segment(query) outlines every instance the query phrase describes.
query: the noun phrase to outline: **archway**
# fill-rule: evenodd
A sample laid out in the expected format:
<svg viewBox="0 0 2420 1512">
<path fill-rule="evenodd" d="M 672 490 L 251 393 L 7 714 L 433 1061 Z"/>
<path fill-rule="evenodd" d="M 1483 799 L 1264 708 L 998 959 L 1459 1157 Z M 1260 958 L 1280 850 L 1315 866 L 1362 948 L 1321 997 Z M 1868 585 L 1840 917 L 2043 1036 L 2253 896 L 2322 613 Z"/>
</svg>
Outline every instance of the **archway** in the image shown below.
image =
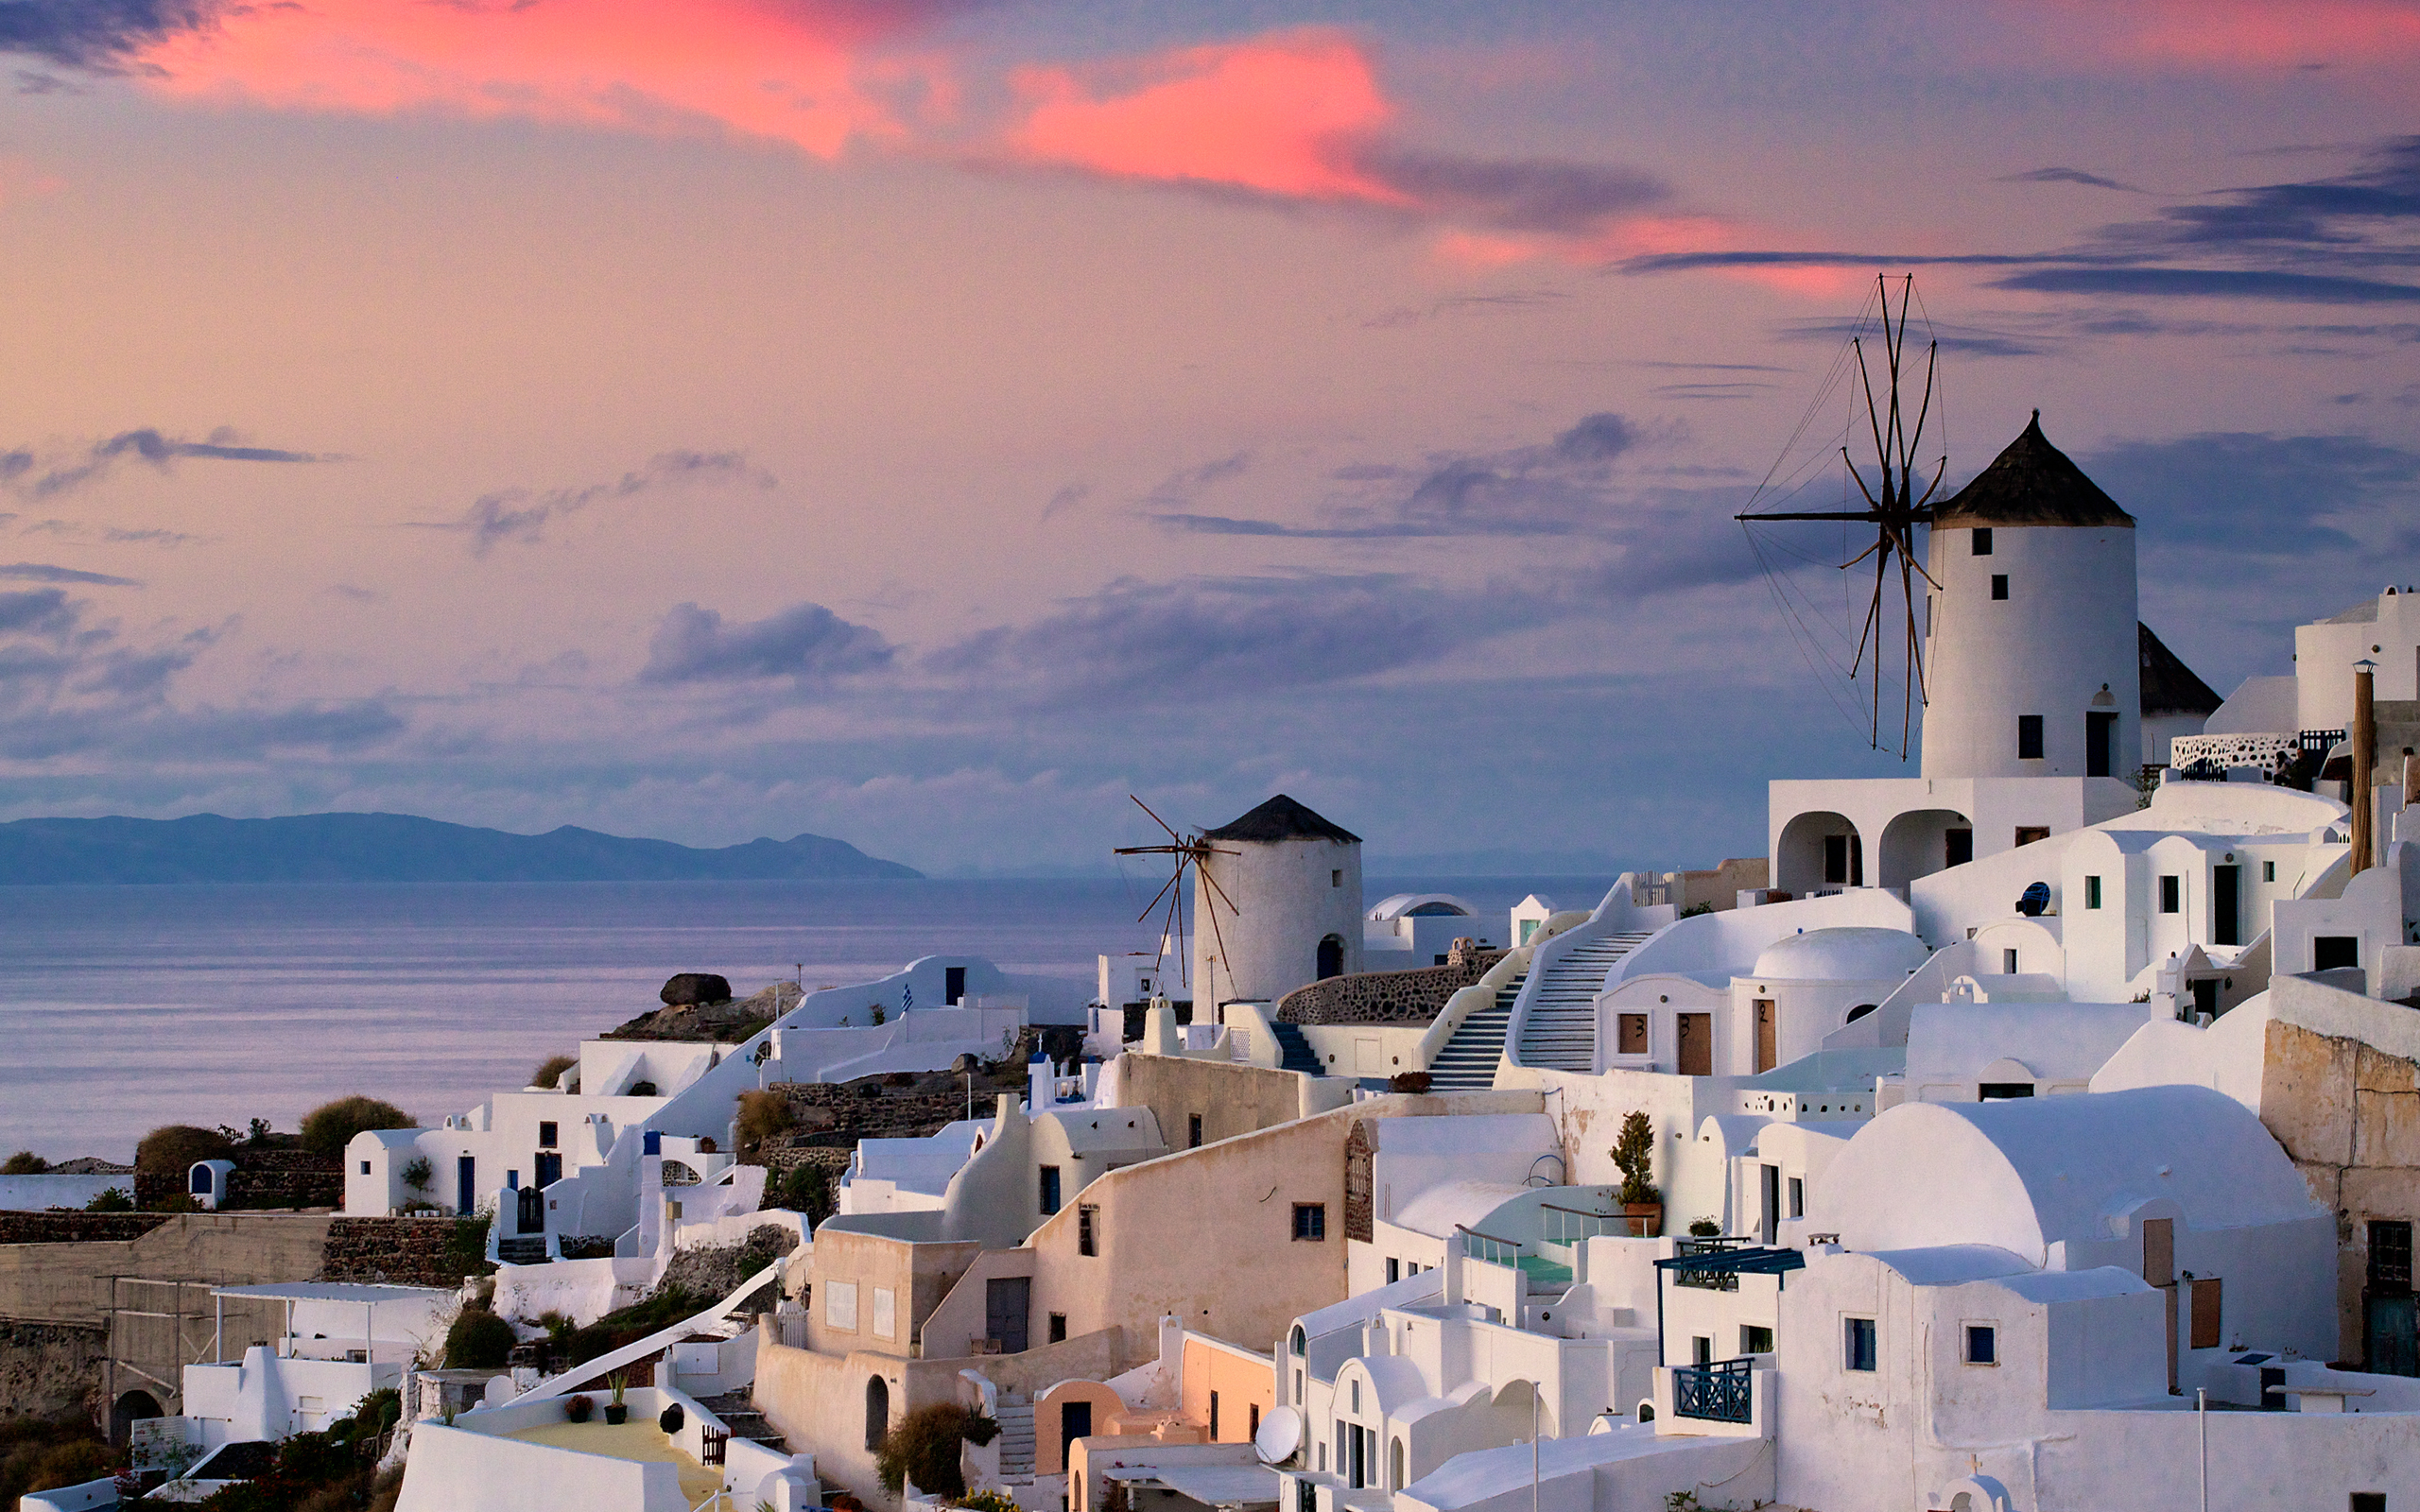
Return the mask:
<svg viewBox="0 0 2420 1512">
<path fill-rule="evenodd" d="M 1799 897 L 1826 887 L 1861 886 L 1865 881 L 1862 839 L 1852 821 L 1837 812 L 1818 811 L 1797 815 L 1786 824 L 1775 846 L 1773 886 Z"/>
<path fill-rule="evenodd" d="M 1973 858 L 1973 824 L 1964 815 L 1946 809 L 1924 809 L 1903 813 L 1891 819 L 1882 833 L 1878 861 L 1879 885 L 1886 887 L 1901 886 Z"/>
<path fill-rule="evenodd" d="M 1317 950 L 1317 977 L 1322 980 L 1338 976 L 1343 973 L 1344 947 L 1342 939 L 1338 936 L 1332 934 L 1320 940 Z"/>
<path fill-rule="evenodd" d="M 889 1407 L 889 1391 L 887 1382 L 878 1375 L 869 1379 L 866 1388 L 865 1449 L 870 1452 L 877 1450 L 888 1430 Z"/>
<path fill-rule="evenodd" d="M 131 1427 L 135 1422 L 166 1416 L 158 1401 L 149 1392 L 138 1389 L 126 1392 L 117 1398 L 112 1408 L 110 1439 L 112 1444 L 123 1445 L 130 1441 Z"/>
<path fill-rule="evenodd" d="M 1407 1485 L 1407 1456 L 1405 1440 L 1399 1435 L 1392 1439 L 1390 1454 L 1390 1475 L 1388 1489 L 1400 1490 Z"/>
</svg>

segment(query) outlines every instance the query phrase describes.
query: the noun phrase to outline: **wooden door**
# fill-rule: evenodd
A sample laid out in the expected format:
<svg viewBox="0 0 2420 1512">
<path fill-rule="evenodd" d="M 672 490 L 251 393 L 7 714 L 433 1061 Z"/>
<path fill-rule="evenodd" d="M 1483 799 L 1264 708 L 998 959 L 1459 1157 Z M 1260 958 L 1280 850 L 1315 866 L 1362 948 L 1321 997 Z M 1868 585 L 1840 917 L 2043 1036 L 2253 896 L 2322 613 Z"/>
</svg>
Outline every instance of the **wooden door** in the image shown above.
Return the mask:
<svg viewBox="0 0 2420 1512">
<path fill-rule="evenodd" d="M 1676 1015 L 1677 1036 L 1677 1071 L 1683 1075 L 1712 1075 L 1712 1014 L 1685 1012 Z"/>
<path fill-rule="evenodd" d="M 1644 1013 L 1619 1013 L 1617 1017 L 1617 1054 L 1628 1056 L 1648 1054 L 1650 1050 L 1649 1016 Z"/>
<path fill-rule="evenodd" d="M 1754 1000 L 1754 1071 L 1759 1074 L 1773 1069 L 1777 1064 L 1777 1033 L 1775 1005 L 1774 1000 Z"/>
<path fill-rule="evenodd" d="M 1030 1279 L 1022 1277 L 995 1278 L 986 1280 L 986 1337 L 998 1341 L 1001 1352 L 1009 1354 L 1023 1353 L 1028 1347 L 1028 1323 L 1030 1307 Z"/>
</svg>

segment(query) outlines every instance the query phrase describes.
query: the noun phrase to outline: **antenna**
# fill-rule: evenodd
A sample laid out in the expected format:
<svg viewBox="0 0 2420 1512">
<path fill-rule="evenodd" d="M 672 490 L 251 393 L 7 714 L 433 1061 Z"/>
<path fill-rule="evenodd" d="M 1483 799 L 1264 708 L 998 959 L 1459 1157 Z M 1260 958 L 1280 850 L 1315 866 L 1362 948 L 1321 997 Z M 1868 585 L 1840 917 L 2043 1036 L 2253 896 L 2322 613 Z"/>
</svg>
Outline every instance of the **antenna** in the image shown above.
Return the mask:
<svg viewBox="0 0 2420 1512">
<path fill-rule="evenodd" d="M 1184 939 L 1183 884 L 1187 868 L 1192 867 L 1212 896 L 1205 907 L 1217 944 L 1219 960 L 1224 958 L 1223 939 L 1216 917 L 1216 903 L 1225 903 L 1230 915 L 1238 912 L 1203 864 L 1206 857 L 1215 854 L 1236 855 L 1238 851 L 1212 847 L 1199 834 L 1189 839 L 1169 825 L 1136 796 L 1129 796 L 1169 836 L 1167 844 L 1115 849 L 1115 855 L 1167 855 L 1174 859 L 1171 878 L 1137 916 L 1137 921 L 1151 916 L 1165 897 L 1167 901 L 1167 923 L 1164 926 L 1153 964 L 1156 978 L 1171 935 L 1181 942 Z M 1180 945 L 1180 979 L 1189 988 L 1189 976 Z"/>
<path fill-rule="evenodd" d="M 1915 527 L 1930 525 L 1947 461 L 1945 451 L 1921 496 L 1913 489 L 1925 430 L 1934 406 L 1938 339 L 1927 344 L 1923 391 L 1911 417 L 1903 402 L 1902 382 L 1911 378 L 1904 351 L 1914 278 L 1905 274 L 1895 317 L 1887 276 L 1877 276 L 1881 329 L 1882 393 L 1878 396 L 1862 333 L 1851 338 L 1873 452 L 1871 479 L 1845 444 L 1839 450 L 1848 476 L 1867 505 L 1863 510 L 1744 512 L 1735 517 L 1746 527 L 1772 521 L 1840 521 L 1867 526 L 1876 532 L 1872 543 L 1838 567 L 1844 573 L 1872 558 L 1876 574 L 1848 676 L 1855 682 L 1862 672 L 1872 679 L 1869 737 L 1873 748 L 1882 748 L 1882 677 L 1885 660 L 1896 652 L 1904 656 L 1903 706 L 1899 755 L 1908 757 L 1915 707 L 1926 700 L 1923 647 L 1914 607 L 1913 579 L 1920 576 L 1936 590 L 1940 586 L 1915 558 Z M 1901 609 L 1885 616 L 1894 556 Z"/>
</svg>

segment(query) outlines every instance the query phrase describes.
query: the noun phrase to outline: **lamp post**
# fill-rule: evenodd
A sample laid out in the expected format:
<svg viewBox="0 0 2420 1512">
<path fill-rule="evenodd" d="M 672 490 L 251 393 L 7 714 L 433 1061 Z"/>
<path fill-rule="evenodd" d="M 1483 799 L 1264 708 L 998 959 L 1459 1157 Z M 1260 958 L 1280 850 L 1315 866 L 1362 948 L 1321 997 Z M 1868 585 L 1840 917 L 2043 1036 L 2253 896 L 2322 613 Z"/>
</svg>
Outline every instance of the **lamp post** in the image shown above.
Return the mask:
<svg viewBox="0 0 2420 1512">
<path fill-rule="evenodd" d="M 2352 772 L 2349 792 L 2351 802 L 2351 871 L 2357 874 L 2371 868 L 2375 859 L 2375 792 L 2373 771 L 2376 759 L 2377 730 L 2374 703 L 2375 662 L 2365 658 L 2354 663 L 2354 713 L 2350 733 Z"/>
</svg>

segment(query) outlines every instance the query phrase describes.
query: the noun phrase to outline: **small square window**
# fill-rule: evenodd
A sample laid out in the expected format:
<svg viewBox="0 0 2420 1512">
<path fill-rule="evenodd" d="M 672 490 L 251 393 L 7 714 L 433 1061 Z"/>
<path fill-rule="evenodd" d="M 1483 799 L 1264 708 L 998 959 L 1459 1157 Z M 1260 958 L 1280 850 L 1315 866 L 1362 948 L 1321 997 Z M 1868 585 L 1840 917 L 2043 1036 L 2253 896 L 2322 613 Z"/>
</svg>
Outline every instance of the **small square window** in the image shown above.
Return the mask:
<svg viewBox="0 0 2420 1512">
<path fill-rule="evenodd" d="M 2003 974 L 2014 975 L 2018 973 L 2019 952 L 2015 947 L 2002 949 L 2002 965 Z"/>
<path fill-rule="evenodd" d="M 1991 580 L 1991 598 L 1996 601 L 2006 601 L 2010 598 L 2009 578 L 2008 575 L 1993 575 Z"/>
<path fill-rule="evenodd" d="M 1740 1353 L 1744 1355 L 1764 1354 L 1773 1352 L 1773 1332 L 1769 1328 L 1754 1325 L 1743 1325 L 1740 1330 Z"/>
<path fill-rule="evenodd" d="M 2044 758 L 2044 716 L 2037 714 L 2018 715 L 2017 755 L 2020 760 L 2039 760 Z"/>
<path fill-rule="evenodd" d="M 1805 1217 L 1805 1184 L 1803 1178 L 1794 1177 L 1789 1178 L 1788 1185 L 1789 1213 L 1793 1220 Z"/>
<path fill-rule="evenodd" d="M 1996 1326 L 1969 1324 L 1965 1328 L 1965 1364 L 1984 1366 L 1997 1365 Z"/>
<path fill-rule="evenodd" d="M 1292 1206 L 1292 1238 L 1297 1241 L 1323 1242 L 1325 1237 L 1325 1204 L 1306 1204 L 1299 1203 Z"/>
<path fill-rule="evenodd" d="M 1188 1148 L 1198 1148 L 1203 1143 L 1203 1122 L 1202 1115 L 1196 1113 L 1188 1115 Z"/>
<path fill-rule="evenodd" d="M 2174 915 L 2181 912 L 2181 877 L 2174 875 L 2164 875 L 2159 878 L 2159 912 L 2164 915 Z"/>
<path fill-rule="evenodd" d="M 1098 1208 L 1091 1205 L 1079 1205 L 1079 1254 L 1085 1256 L 1098 1256 Z"/>
<path fill-rule="evenodd" d="M 360 1162 L 360 1174 L 369 1177 L 372 1173 L 372 1161 L 363 1159 Z"/>
<path fill-rule="evenodd" d="M 2276 878 L 2276 865 L 2274 861 L 2263 861 L 2262 866 L 2262 882 L 2267 883 L 2273 883 Z"/>
<path fill-rule="evenodd" d="M 1063 1342 L 1067 1336 L 1067 1319 L 1065 1314 L 1061 1313 L 1052 1313 L 1047 1314 L 1047 1340 L 1051 1343 Z"/>
<path fill-rule="evenodd" d="M 2349 1512 L 2387 1512 L 2387 1499 L 2384 1492 L 2352 1492 L 2349 1498 Z"/>
<path fill-rule="evenodd" d="M 1061 1168 L 1053 1164 L 1038 1166 L 1038 1204 L 1040 1212 L 1045 1216 L 1055 1214 L 1062 1208 Z"/>
<path fill-rule="evenodd" d="M 550 1121 L 539 1123 L 538 1142 L 541 1148 L 552 1149 L 558 1145 L 558 1123 Z"/>
<path fill-rule="evenodd" d="M 1702 1366 L 1712 1364 L 1713 1352 L 1712 1340 L 1710 1336 L 1692 1336 L 1692 1358 L 1695 1365 Z"/>
<path fill-rule="evenodd" d="M 1395 1257 L 1389 1257 L 1385 1263 L 1385 1274 L 1387 1282 L 1391 1284 L 1401 1280 L 1401 1261 Z"/>
<path fill-rule="evenodd" d="M 1876 1321 L 1871 1318 L 1850 1317 L 1844 1319 L 1844 1369 L 1858 1372 L 1873 1372 L 1876 1370 L 1877 1351 Z"/>
<path fill-rule="evenodd" d="M 2097 875 L 2089 875 L 2084 878 L 2084 907 L 2088 910 L 2098 910 L 2101 908 L 2101 878 Z"/>
<path fill-rule="evenodd" d="M 1993 531 L 1991 527 L 1978 527 L 1972 531 L 1972 555 L 1978 557 L 1988 557 L 1994 554 Z"/>
<path fill-rule="evenodd" d="M 1342 879 L 1343 873 L 1341 869 L 1332 869 L 1331 876 L 1331 886 L 1340 888 L 1342 885 Z"/>
</svg>

